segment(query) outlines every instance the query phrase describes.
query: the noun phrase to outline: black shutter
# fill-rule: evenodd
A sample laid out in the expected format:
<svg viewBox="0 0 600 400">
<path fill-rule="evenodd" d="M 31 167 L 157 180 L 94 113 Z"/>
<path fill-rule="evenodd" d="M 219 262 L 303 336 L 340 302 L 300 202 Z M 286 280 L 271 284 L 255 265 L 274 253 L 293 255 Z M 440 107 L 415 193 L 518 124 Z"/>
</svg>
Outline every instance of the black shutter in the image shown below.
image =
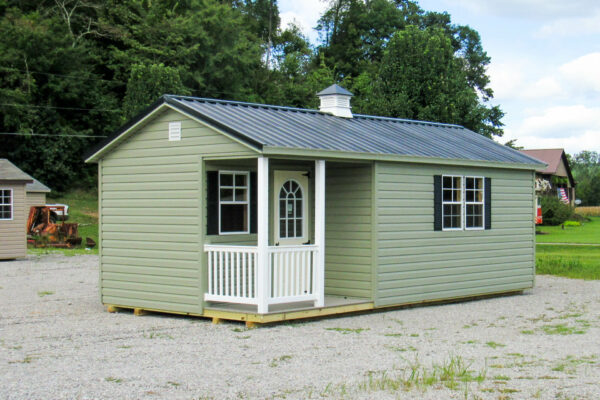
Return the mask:
<svg viewBox="0 0 600 400">
<path fill-rule="evenodd" d="M 484 204 L 485 210 L 485 219 L 484 226 L 486 230 L 491 229 L 491 216 L 492 218 L 491 212 L 492 206 L 491 208 L 492 203 L 491 192 L 491 178 L 487 177 L 484 180 L 484 186 L 485 192 L 484 196 L 485 206 Z"/>
<path fill-rule="evenodd" d="M 219 213 L 218 192 L 219 188 L 218 175 L 218 171 L 207 171 L 207 210 L 206 208 L 207 216 L 207 235 L 219 235 Z"/>
<path fill-rule="evenodd" d="M 250 233 L 257 233 L 257 199 L 258 195 L 257 190 L 257 172 L 251 172 L 250 175 Z"/>
<path fill-rule="evenodd" d="M 441 231 L 442 229 L 442 175 L 436 175 L 432 178 L 434 178 L 434 231 Z"/>
</svg>

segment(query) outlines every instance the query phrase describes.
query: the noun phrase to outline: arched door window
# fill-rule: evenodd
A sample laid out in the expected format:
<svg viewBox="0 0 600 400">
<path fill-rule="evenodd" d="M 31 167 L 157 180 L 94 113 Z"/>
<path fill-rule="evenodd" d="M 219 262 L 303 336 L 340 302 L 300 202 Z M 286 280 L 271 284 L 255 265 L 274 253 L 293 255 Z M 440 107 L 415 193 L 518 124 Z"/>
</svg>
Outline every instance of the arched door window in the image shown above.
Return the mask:
<svg viewBox="0 0 600 400">
<path fill-rule="evenodd" d="M 297 181 L 289 179 L 282 186 L 279 195 L 279 234 L 281 238 L 299 238 L 304 236 L 303 227 L 303 203 L 304 199 L 302 187 Z"/>
</svg>

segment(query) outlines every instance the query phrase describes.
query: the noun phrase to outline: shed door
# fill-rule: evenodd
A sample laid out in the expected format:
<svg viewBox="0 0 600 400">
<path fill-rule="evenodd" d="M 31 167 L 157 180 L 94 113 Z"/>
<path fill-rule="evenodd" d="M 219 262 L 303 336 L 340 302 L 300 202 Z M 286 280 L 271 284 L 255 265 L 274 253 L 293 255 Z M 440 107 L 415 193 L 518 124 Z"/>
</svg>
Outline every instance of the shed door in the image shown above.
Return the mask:
<svg viewBox="0 0 600 400">
<path fill-rule="evenodd" d="M 276 245 L 300 245 L 308 242 L 308 178 L 305 171 L 274 171 L 273 209 L 275 221 L 274 226 L 274 241 Z"/>
</svg>

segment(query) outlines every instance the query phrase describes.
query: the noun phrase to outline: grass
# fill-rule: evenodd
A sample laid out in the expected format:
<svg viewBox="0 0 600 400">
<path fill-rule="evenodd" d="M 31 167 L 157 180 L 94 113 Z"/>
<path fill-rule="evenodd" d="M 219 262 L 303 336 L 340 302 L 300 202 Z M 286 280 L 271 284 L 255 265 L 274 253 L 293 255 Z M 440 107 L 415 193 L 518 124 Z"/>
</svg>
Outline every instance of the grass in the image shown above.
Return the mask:
<svg viewBox="0 0 600 400">
<path fill-rule="evenodd" d="M 269 365 L 271 367 L 278 367 L 280 363 L 283 363 L 288 361 L 291 360 L 292 356 L 290 355 L 283 355 L 281 356 L 272 360 L 271 361 Z"/>
<path fill-rule="evenodd" d="M 596 280 L 600 280 L 600 246 L 592 246 L 552 245 L 547 245 L 537 244 L 536 255 L 536 270 L 538 274 L 545 274 L 579 279 Z"/>
<path fill-rule="evenodd" d="M 336 327 L 334 328 L 324 328 L 327 330 L 332 331 L 336 331 L 343 334 L 348 334 L 353 333 L 360 334 L 361 332 L 370 330 L 370 328 L 355 328 L 357 329 L 345 328 Z"/>
<path fill-rule="evenodd" d="M 566 224 L 563 230 L 561 226 L 542 226 L 538 227 L 538 230 L 547 234 L 536 235 L 536 243 L 567 243 L 590 244 L 600 244 L 600 217 L 590 217 L 592 221 L 583 223 L 579 226 Z"/>
<path fill-rule="evenodd" d="M 55 294 L 54 293 L 53 291 L 38 291 L 37 293 L 39 297 L 43 297 L 51 295 Z"/>
<path fill-rule="evenodd" d="M 471 364 L 467 362 L 460 356 L 451 356 L 440 364 L 433 363 L 430 369 L 425 367 L 416 359 L 394 376 L 386 372 L 378 373 L 369 373 L 368 379 L 359 385 L 359 389 L 366 391 L 391 391 L 396 392 L 400 390 L 409 390 L 413 388 L 425 389 L 435 385 L 441 384 L 452 390 L 459 389 L 462 384 L 466 385 L 471 382 L 475 382 L 482 383 L 486 378 L 487 373 L 485 369 L 478 371 L 471 370 Z"/>
<path fill-rule="evenodd" d="M 67 204 L 69 207 L 69 219 L 65 222 L 74 223 L 79 223 L 79 234 L 83 239 L 81 247 L 69 249 L 45 248 L 28 248 L 29 254 L 37 254 L 60 253 L 68 255 L 85 254 L 98 254 L 98 246 L 91 250 L 85 250 L 85 241 L 86 237 L 90 237 L 98 244 L 98 198 L 97 191 L 93 190 L 86 191 L 82 190 L 76 190 L 57 197 L 47 198 L 47 204 L 58 203 Z"/>
</svg>

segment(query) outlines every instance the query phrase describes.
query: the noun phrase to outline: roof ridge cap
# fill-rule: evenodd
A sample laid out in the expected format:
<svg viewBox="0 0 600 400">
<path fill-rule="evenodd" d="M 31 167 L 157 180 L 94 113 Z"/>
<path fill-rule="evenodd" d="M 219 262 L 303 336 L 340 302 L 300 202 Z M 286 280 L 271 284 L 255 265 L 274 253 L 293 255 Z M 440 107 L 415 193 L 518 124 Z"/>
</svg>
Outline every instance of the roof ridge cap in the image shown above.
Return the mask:
<svg viewBox="0 0 600 400">
<path fill-rule="evenodd" d="M 365 119 L 375 119 L 386 120 L 396 122 L 401 122 L 421 124 L 427 125 L 440 126 L 452 127 L 457 128 L 466 129 L 463 125 L 444 123 L 439 122 L 427 121 L 407 119 L 402 118 L 390 117 L 372 115 L 360 114 L 353 114 L 353 117 Z"/>
<path fill-rule="evenodd" d="M 283 106 L 260 103 L 247 102 L 231 100 L 216 99 L 212 98 L 207 98 L 190 96 L 170 95 L 164 95 L 165 98 L 176 100 L 187 100 L 203 102 L 217 103 L 231 105 L 236 105 L 248 107 L 258 107 L 282 110 L 287 111 L 305 112 L 318 114 L 322 113 L 319 110 L 307 108 L 303 108 L 287 106 Z"/>
</svg>

